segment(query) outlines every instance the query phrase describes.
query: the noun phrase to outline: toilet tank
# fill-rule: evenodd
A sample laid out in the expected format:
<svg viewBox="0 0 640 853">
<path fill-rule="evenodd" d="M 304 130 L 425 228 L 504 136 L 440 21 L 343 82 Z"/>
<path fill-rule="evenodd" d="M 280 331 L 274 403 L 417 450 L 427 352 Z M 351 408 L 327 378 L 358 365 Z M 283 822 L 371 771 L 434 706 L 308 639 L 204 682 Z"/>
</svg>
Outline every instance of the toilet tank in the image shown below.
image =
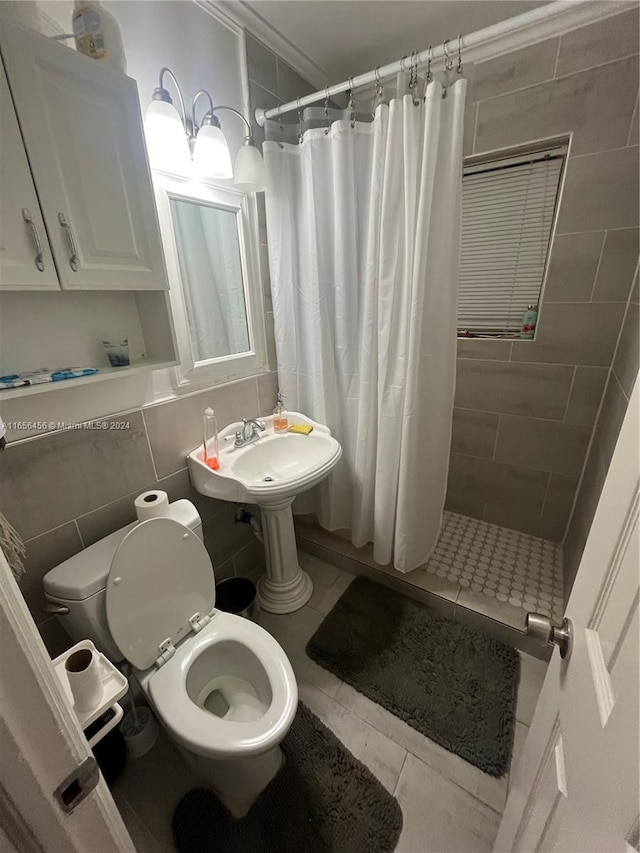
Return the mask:
<svg viewBox="0 0 640 853">
<path fill-rule="evenodd" d="M 97 542 L 50 570 L 43 578 L 44 595 L 47 600 L 68 609 L 68 613 L 61 613 L 56 616 L 74 643 L 88 638 L 114 663 L 124 660 L 124 656 L 116 644 L 108 627 L 106 615 L 106 585 L 112 561 L 118 547 L 125 536 L 138 522 L 133 522 Z M 187 526 L 202 540 L 203 536 L 201 519 L 195 506 L 189 500 L 178 500 L 169 505 L 169 517 Z"/>
</svg>

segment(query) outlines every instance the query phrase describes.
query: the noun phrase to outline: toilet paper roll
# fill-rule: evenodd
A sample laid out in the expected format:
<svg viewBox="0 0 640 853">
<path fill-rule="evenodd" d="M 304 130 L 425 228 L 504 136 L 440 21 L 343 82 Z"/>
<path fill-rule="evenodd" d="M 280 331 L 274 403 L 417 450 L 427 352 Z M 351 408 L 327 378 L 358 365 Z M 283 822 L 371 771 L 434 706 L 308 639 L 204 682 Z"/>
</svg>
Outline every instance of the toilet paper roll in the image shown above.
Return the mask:
<svg viewBox="0 0 640 853">
<path fill-rule="evenodd" d="M 78 712 L 86 713 L 98 708 L 103 692 L 100 667 L 97 656 L 89 649 L 84 648 L 72 653 L 65 661 L 65 669 L 74 700 L 74 706 Z"/>
<path fill-rule="evenodd" d="M 169 502 L 167 493 L 160 490 L 152 490 L 143 493 L 136 498 L 134 503 L 138 520 L 143 521 L 153 518 L 161 517 L 165 517 L 169 515 Z"/>
</svg>

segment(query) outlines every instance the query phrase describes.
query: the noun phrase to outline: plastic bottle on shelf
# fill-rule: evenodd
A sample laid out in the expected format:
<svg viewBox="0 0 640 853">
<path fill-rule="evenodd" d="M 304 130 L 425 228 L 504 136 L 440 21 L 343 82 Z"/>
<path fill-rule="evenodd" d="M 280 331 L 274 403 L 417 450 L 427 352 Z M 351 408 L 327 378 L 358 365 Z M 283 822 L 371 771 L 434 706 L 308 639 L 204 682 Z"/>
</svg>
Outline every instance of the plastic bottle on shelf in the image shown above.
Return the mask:
<svg viewBox="0 0 640 853">
<path fill-rule="evenodd" d="M 100 0 L 76 0 L 72 20 L 72 26 L 77 50 L 93 59 L 99 60 L 126 75 L 126 60 L 122 38 L 119 26 L 114 16 L 101 6 Z"/>
<path fill-rule="evenodd" d="M 289 426 L 288 414 L 283 404 L 283 395 L 278 391 L 276 405 L 273 411 L 273 426 L 274 432 L 286 432 Z"/>
<path fill-rule="evenodd" d="M 204 411 L 203 424 L 203 435 L 204 439 L 203 443 L 204 451 L 203 455 L 204 461 L 211 469 L 216 470 L 220 469 L 218 435 L 217 422 L 214 410 L 209 407 Z"/>
</svg>

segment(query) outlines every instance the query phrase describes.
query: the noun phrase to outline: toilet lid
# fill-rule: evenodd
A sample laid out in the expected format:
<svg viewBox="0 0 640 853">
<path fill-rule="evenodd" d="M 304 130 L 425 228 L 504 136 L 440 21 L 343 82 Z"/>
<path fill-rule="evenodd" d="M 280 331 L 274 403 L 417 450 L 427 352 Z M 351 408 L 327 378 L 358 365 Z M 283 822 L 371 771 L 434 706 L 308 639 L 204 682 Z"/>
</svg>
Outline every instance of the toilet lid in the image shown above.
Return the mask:
<svg viewBox="0 0 640 853">
<path fill-rule="evenodd" d="M 202 542 L 193 531 L 171 518 L 153 518 L 138 524 L 122 540 L 112 561 L 106 588 L 106 616 L 112 635 L 125 657 L 136 667 L 143 670 L 152 666 L 161 653 L 158 646 L 169 638 L 174 646 L 192 629 L 188 620 L 198 612 L 202 618 L 210 613 L 215 603 L 215 578 L 210 558 Z"/>
</svg>

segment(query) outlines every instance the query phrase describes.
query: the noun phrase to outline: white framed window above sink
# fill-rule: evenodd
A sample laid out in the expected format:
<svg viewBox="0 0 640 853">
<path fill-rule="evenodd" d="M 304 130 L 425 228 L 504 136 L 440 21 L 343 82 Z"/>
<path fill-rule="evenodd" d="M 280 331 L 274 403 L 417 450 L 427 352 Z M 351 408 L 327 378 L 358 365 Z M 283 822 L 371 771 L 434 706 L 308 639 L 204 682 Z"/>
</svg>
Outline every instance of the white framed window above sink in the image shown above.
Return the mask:
<svg viewBox="0 0 640 853">
<path fill-rule="evenodd" d="M 264 310 L 259 263 L 256 204 L 254 198 L 233 189 L 202 181 L 191 181 L 157 172 L 154 176 L 154 186 L 169 282 L 169 291 L 180 364 L 175 369 L 177 386 L 224 381 L 260 373 L 268 369 L 264 320 Z"/>
</svg>

